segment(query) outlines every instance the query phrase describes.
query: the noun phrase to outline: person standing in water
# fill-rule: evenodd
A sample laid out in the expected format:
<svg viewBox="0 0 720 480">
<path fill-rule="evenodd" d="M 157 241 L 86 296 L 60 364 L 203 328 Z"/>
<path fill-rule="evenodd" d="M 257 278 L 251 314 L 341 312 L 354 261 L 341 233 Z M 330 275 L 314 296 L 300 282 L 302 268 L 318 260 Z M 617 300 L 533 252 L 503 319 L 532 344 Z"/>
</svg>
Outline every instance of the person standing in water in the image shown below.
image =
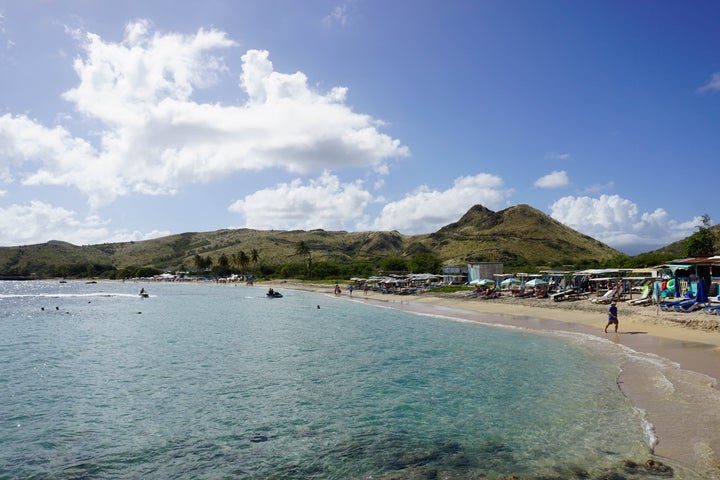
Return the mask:
<svg viewBox="0 0 720 480">
<path fill-rule="evenodd" d="M 603 332 L 607 333 L 608 327 L 612 324 L 614 324 L 614 330 L 616 334 L 618 330 L 619 319 L 618 321 L 618 312 L 616 302 L 613 300 L 608 310 L 608 322 Z"/>
</svg>

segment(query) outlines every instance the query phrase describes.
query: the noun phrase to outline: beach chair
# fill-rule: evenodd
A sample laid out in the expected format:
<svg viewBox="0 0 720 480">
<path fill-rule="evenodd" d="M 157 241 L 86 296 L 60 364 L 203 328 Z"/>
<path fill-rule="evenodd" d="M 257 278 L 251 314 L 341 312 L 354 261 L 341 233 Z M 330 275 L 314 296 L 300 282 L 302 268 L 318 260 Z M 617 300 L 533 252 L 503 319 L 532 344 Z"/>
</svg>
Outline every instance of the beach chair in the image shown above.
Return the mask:
<svg viewBox="0 0 720 480">
<path fill-rule="evenodd" d="M 674 311 L 676 306 L 684 305 L 688 305 L 694 303 L 694 299 L 684 299 L 676 301 L 668 302 L 664 302 L 659 305 L 660 309 L 664 311 Z"/>
<path fill-rule="evenodd" d="M 683 312 L 691 312 L 703 308 L 708 307 L 709 303 L 702 302 L 698 302 L 697 299 L 692 299 L 687 303 L 682 303 L 677 305 L 673 307 L 674 311 Z"/>
<path fill-rule="evenodd" d="M 497 298 L 502 294 L 494 289 L 493 289 L 478 295 L 477 296 L 478 299 L 490 299 Z"/>
<path fill-rule="evenodd" d="M 579 300 L 588 299 L 588 293 L 586 292 L 583 292 L 579 293 L 570 293 L 566 295 L 565 299 L 569 301 L 575 301 Z"/>
<path fill-rule="evenodd" d="M 625 303 L 632 305 L 646 305 L 652 303 L 652 288 L 649 286 L 644 287 L 640 298 L 627 300 Z"/>
<path fill-rule="evenodd" d="M 575 289 L 572 287 L 570 287 L 563 290 L 550 294 L 550 298 L 554 301 L 562 301 L 567 300 L 568 295 L 575 293 Z"/>
<path fill-rule="evenodd" d="M 589 299 L 593 303 L 602 304 L 606 304 L 610 303 L 614 300 L 619 300 L 621 287 L 617 287 L 607 291 L 604 295 Z"/>
</svg>

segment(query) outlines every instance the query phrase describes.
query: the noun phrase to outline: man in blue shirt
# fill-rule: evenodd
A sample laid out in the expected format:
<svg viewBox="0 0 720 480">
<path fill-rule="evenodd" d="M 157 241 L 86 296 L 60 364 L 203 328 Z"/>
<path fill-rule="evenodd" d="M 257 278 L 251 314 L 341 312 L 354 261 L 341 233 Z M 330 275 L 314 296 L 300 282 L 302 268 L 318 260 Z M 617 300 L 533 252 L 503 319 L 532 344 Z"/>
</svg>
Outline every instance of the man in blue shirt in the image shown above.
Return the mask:
<svg viewBox="0 0 720 480">
<path fill-rule="evenodd" d="M 618 312 L 616 302 L 613 300 L 608 310 L 608 322 L 604 330 L 606 334 L 608 328 L 612 323 L 616 334 L 618 330 Z"/>
</svg>

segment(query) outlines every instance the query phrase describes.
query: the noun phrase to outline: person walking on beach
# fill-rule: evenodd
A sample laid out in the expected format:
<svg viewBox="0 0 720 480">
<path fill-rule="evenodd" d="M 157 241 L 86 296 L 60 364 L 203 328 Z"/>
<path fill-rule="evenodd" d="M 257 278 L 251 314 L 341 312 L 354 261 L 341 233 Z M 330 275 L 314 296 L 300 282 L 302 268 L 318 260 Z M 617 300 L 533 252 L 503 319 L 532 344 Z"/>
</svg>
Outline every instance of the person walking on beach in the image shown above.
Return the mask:
<svg viewBox="0 0 720 480">
<path fill-rule="evenodd" d="M 608 327 L 612 324 L 614 324 L 614 330 L 616 334 L 618 330 L 619 319 L 618 321 L 618 312 L 616 302 L 613 300 L 608 310 L 608 322 L 603 332 L 607 333 Z"/>
</svg>

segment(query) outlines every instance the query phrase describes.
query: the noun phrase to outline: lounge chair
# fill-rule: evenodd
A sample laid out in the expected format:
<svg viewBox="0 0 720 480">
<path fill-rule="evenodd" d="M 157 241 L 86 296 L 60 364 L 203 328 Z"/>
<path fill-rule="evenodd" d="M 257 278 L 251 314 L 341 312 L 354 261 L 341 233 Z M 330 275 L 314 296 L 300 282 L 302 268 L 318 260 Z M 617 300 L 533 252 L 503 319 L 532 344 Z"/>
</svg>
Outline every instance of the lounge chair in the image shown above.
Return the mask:
<svg viewBox="0 0 720 480">
<path fill-rule="evenodd" d="M 582 293 L 571 293 L 566 295 L 565 299 L 569 301 L 574 301 L 588 298 L 588 293 L 584 292 L 580 292 Z"/>
<path fill-rule="evenodd" d="M 550 294 L 550 298 L 554 301 L 563 301 L 567 299 L 568 295 L 574 294 L 575 293 L 575 289 L 574 287 L 570 287 L 560 291 Z"/>
<path fill-rule="evenodd" d="M 483 293 L 478 294 L 477 297 L 479 299 L 490 299 L 499 297 L 501 295 L 500 292 L 499 292 L 494 289 L 487 291 Z"/>
<path fill-rule="evenodd" d="M 646 305 L 652 303 L 652 288 L 648 286 L 644 287 L 640 298 L 627 300 L 626 303 L 632 305 Z"/>
<path fill-rule="evenodd" d="M 535 296 L 535 294 L 534 289 L 530 289 L 528 290 L 522 291 L 514 295 L 517 298 L 526 298 Z"/>
<path fill-rule="evenodd" d="M 683 312 L 691 312 L 708 306 L 709 303 L 702 302 L 698 302 L 697 299 L 692 299 L 687 303 L 682 303 L 673 307 L 674 311 Z"/>
<path fill-rule="evenodd" d="M 620 292 L 622 287 L 618 287 L 607 291 L 604 295 L 590 299 L 591 302 L 601 304 L 605 304 L 610 303 L 614 300 L 618 300 L 620 296 Z"/>
<path fill-rule="evenodd" d="M 659 305 L 661 310 L 666 311 L 675 311 L 675 307 L 680 306 L 687 306 L 696 301 L 693 299 L 683 299 L 678 301 L 664 302 Z"/>
</svg>

